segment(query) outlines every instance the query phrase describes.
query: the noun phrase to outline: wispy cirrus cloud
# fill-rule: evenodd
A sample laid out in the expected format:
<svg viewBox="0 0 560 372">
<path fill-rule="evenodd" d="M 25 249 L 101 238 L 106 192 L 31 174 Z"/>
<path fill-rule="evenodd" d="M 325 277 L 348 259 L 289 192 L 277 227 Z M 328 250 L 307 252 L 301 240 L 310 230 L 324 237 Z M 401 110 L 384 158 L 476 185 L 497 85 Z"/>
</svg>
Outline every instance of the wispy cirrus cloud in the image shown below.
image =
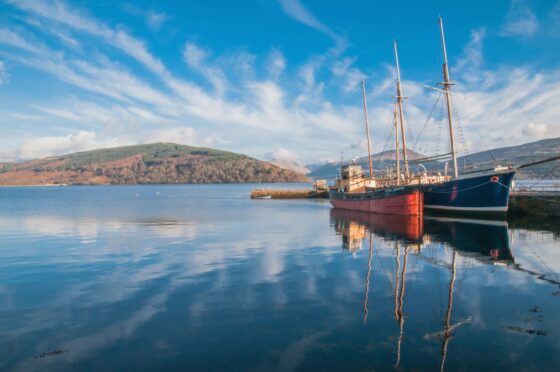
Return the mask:
<svg viewBox="0 0 560 372">
<path fill-rule="evenodd" d="M 153 9 L 146 10 L 131 4 L 125 4 L 123 7 L 124 11 L 131 15 L 138 16 L 144 18 L 146 25 L 153 31 L 159 31 L 163 25 L 172 18 L 170 15 L 165 12 L 161 11 L 157 11 Z"/>
<path fill-rule="evenodd" d="M 3 85 L 7 80 L 7 75 L 4 61 L 0 61 L 0 85 Z"/>
<path fill-rule="evenodd" d="M 224 125 L 235 124 L 237 129 L 230 136 L 229 144 L 251 134 L 254 128 L 260 128 L 263 137 L 277 138 L 278 134 L 290 133 L 289 137 L 299 136 L 303 144 L 305 137 L 320 128 L 324 131 L 340 130 L 355 110 L 351 108 L 340 110 L 332 105 L 324 105 L 320 111 L 295 106 L 285 88 L 268 78 L 282 73 L 286 63 L 282 53 L 273 50 L 270 61 L 274 62 L 268 71 L 269 76 L 259 80 L 255 76 L 253 56 L 245 52 L 223 54 L 211 60 L 209 51 L 192 42 L 187 42 L 183 50 L 183 57 L 190 69 L 210 81 L 215 89 L 211 92 L 192 81 L 177 78 L 154 56 L 149 52 L 143 41 L 122 30 L 116 30 L 59 2 L 37 4 L 25 1 L 15 5 L 46 22 L 51 22 L 52 27 L 62 26 L 73 31 L 74 35 L 84 33 L 97 38 L 105 44 L 115 47 L 142 64 L 164 83 L 165 89 L 156 88 L 105 56 L 99 54 L 97 59 L 77 51 L 70 57 L 33 40 L 30 34 L 25 33 L 20 34 L 7 30 L 0 34 L 0 42 L 28 53 L 10 55 L 15 62 L 43 71 L 66 83 L 96 95 L 111 104 L 94 104 L 81 101 L 61 104 L 57 107 L 34 106 L 35 110 L 69 122 L 92 121 L 103 123 L 119 123 L 120 127 L 132 122 L 172 126 L 164 129 L 169 139 L 169 133 L 179 133 L 181 127 L 203 126 L 217 138 Z M 238 81 L 230 99 L 221 96 L 229 90 L 225 69 L 235 72 Z M 160 138 L 138 134 L 133 141 L 141 142 L 149 138 Z M 195 138 L 182 133 L 177 140 L 186 140 Z M 201 143 L 209 144 L 207 139 Z M 135 135 L 128 133 L 129 138 Z"/>
<path fill-rule="evenodd" d="M 505 23 L 502 28 L 501 32 L 502 36 L 530 36 L 536 33 L 539 26 L 539 22 L 534 12 L 530 7 L 528 2 L 525 0 L 512 0 L 507 13 Z"/>
<path fill-rule="evenodd" d="M 298 21 L 327 35 L 333 39 L 337 44 L 344 44 L 344 38 L 340 35 L 333 31 L 331 28 L 320 21 L 298 0 L 278 0 L 284 11 L 293 18 Z"/>
<path fill-rule="evenodd" d="M 282 73 L 286 67 L 286 60 L 283 54 L 279 49 L 273 48 L 269 54 L 267 58 L 267 69 L 270 75 L 273 80 L 277 79 Z"/>
<path fill-rule="evenodd" d="M 183 59 L 189 67 L 201 73 L 214 87 L 216 94 L 223 95 L 223 93 L 226 88 L 227 82 L 224 72 L 220 69 L 210 64 L 207 58 L 208 58 L 209 52 L 193 42 L 188 41 L 184 46 L 182 53 Z"/>
<path fill-rule="evenodd" d="M 280 48 L 271 47 L 262 55 L 254 54 L 244 46 L 216 52 L 201 36 L 181 40 L 176 50 L 163 57 L 153 52 L 148 41 L 140 38 L 123 25 L 112 25 L 63 1 L 32 2 L 8 0 L 26 21 L 4 25 L 0 30 L 0 57 L 2 61 L 38 72 L 72 88 L 62 93 L 32 97 L 22 110 L 0 108 L 0 116 L 8 117 L 11 123 L 26 125 L 41 120 L 41 133 L 28 132 L 25 141 L 37 140 L 37 156 L 110 145 L 168 141 L 207 146 L 213 145 L 259 157 L 267 156 L 274 147 L 301 153 L 291 157 L 308 163 L 331 158 L 343 150 L 348 157 L 361 156 L 365 150 L 359 94 L 360 79 L 368 79 L 369 109 L 375 150 L 380 151 L 391 123 L 391 98 L 394 94 L 394 67 L 383 64 L 366 71 L 359 68 L 358 59 L 338 44 L 321 54 L 311 54 L 298 65 L 291 63 Z M 559 74 L 553 70 L 539 71 L 530 66 L 510 67 L 500 65 L 500 71 L 485 69 L 484 42 L 489 36 L 483 27 L 472 30 L 470 39 L 456 63 L 452 60 L 452 77 L 458 84 L 457 90 L 473 97 L 466 106 L 469 123 L 465 130 L 476 136 L 474 128 L 484 131 L 488 139 L 499 141 L 507 127 L 508 144 L 555 135 L 558 127 L 554 108 L 560 105 Z M 423 124 L 437 93 L 423 91 L 420 83 L 405 79 L 403 83 L 409 100 L 407 106 L 411 124 Z M 284 10 L 297 20 L 334 38 L 332 29 L 320 22 L 298 2 L 286 1 Z M 17 159 L 31 154 L 29 144 L 24 149 L 22 139 L 10 142 L 11 149 L 3 151 L 3 158 Z M 79 44 L 75 45 L 56 34 L 62 34 Z M 289 158 L 287 151 L 278 151 L 277 155 Z M 92 133 L 96 136 L 84 136 L 81 132 Z M 518 106 L 527 113 L 520 115 Z"/>
<path fill-rule="evenodd" d="M 171 17 L 165 13 L 163 12 L 159 12 L 152 10 L 148 10 L 146 13 L 146 22 L 149 27 L 153 30 L 159 31 L 164 23 L 168 21 Z"/>
</svg>

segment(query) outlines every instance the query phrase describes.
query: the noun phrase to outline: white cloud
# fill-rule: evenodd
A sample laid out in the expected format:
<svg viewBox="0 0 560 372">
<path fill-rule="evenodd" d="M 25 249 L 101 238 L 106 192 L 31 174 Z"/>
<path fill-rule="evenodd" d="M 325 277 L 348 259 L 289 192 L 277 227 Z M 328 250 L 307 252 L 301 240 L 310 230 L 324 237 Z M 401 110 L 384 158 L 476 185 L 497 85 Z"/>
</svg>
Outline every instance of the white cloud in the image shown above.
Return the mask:
<svg viewBox="0 0 560 372">
<path fill-rule="evenodd" d="M 23 159 L 33 159 L 62 154 L 72 153 L 80 151 L 90 150 L 95 148 L 99 145 L 96 140 L 96 134 L 93 132 L 81 131 L 75 134 L 71 134 L 64 136 L 57 137 L 53 136 L 49 137 L 39 137 L 29 139 L 23 142 L 18 154 L 18 158 Z"/>
<path fill-rule="evenodd" d="M 214 66 L 211 66 L 207 59 L 209 54 L 207 51 L 193 42 L 187 42 L 184 47 L 182 55 L 184 60 L 189 67 L 201 73 L 214 87 L 216 94 L 221 95 L 224 93 L 227 84 L 225 76 L 222 70 Z"/>
<path fill-rule="evenodd" d="M 42 120 L 45 118 L 44 117 L 39 115 L 35 115 L 24 113 L 18 113 L 14 112 L 10 114 L 10 115 L 15 118 L 27 121 L 33 121 Z"/>
<path fill-rule="evenodd" d="M 282 52 L 275 48 L 269 53 L 267 60 L 267 68 L 268 72 L 273 80 L 277 80 L 284 70 L 286 66 L 286 61 L 284 56 Z"/>
<path fill-rule="evenodd" d="M 356 68 L 352 67 L 352 65 L 355 61 L 355 58 L 345 57 L 335 62 L 332 68 L 333 74 L 341 80 L 341 86 L 345 92 L 351 92 L 356 91 L 360 84 L 361 80 L 366 79 L 366 74 Z"/>
<path fill-rule="evenodd" d="M 27 41 L 20 35 L 5 28 L 0 28 L 0 43 L 4 44 L 21 49 L 26 51 L 35 53 L 39 52 L 38 46 L 33 43 Z"/>
<path fill-rule="evenodd" d="M 482 54 L 483 43 L 486 32 L 485 28 L 478 28 L 480 29 L 471 30 L 471 36 L 469 41 L 463 49 L 463 57 L 459 61 L 457 65 L 457 69 L 470 68 L 476 67 L 477 68 L 481 66 L 483 59 L 483 52 Z"/>
<path fill-rule="evenodd" d="M 286 71 L 286 59 L 280 50 L 272 49 L 262 60 L 247 50 L 239 49 L 220 54 L 191 41 L 184 44 L 182 56 L 189 70 L 183 68 L 182 76 L 201 75 L 204 84 L 174 76 L 158 58 L 150 53 L 145 42 L 133 36 L 121 26 L 113 28 L 59 1 L 33 2 L 24 0 L 14 4 L 30 16 L 41 20 L 41 26 L 29 23 L 27 27 L 50 27 L 55 32 L 61 30 L 76 42 L 101 42 L 97 52 L 89 53 L 63 42 L 60 50 L 42 42 L 40 30 L 0 27 L 0 43 L 10 47 L 0 50 L 1 58 L 36 69 L 78 89 L 79 93 L 44 98 L 38 103 L 31 102 L 28 106 L 39 113 L 45 134 L 53 128 L 59 133 L 93 131 L 98 147 L 119 137 L 118 143 L 167 141 L 206 146 L 225 144 L 232 150 L 261 158 L 278 146 L 299 153 L 304 162 L 336 157 L 344 149 L 346 158 L 365 155 L 362 145 L 347 151 L 348 145 L 363 140 L 363 120 L 359 98 L 346 104 L 348 96 L 359 97 L 359 81 L 367 78 L 370 120 L 374 142 L 374 152 L 380 151 L 391 123 L 391 100 L 395 87 L 394 66 L 383 65 L 367 73 L 356 67 L 356 57 L 346 55 L 340 45 L 321 54 L 311 56 L 301 65 Z M 553 135 L 558 127 L 555 111 L 560 104 L 558 84 L 560 73 L 553 71 L 534 71 L 529 65 L 518 69 L 502 66 L 500 72 L 483 69 L 485 29 L 472 30 L 470 39 L 450 74 L 458 83 L 457 91 L 467 93 L 469 104 L 464 103 L 473 126 L 484 133 L 487 140 L 502 144 L 506 127 L 509 137 L 507 143 L 512 144 Z M 437 93 L 423 91 L 418 82 L 404 80 L 411 124 L 422 124 Z M 286 6 L 300 22 L 322 28 L 320 23 L 296 1 L 285 1 Z M 120 51 L 144 66 L 155 75 L 137 72 L 136 66 L 129 67 L 120 60 Z M 31 119 L 9 113 L 11 122 L 22 123 Z M 118 49 L 116 54 L 104 55 L 104 46 Z M 514 105 L 521 107 L 528 115 L 523 115 Z M 17 108 L 28 116 L 34 113 Z M 474 133 L 466 127 L 467 135 Z M 336 101 L 327 97 L 337 96 Z"/>
<path fill-rule="evenodd" d="M 506 22 L 502 28 L 502 36 L 531 36 L 536 32 L 539 26 L 538 19 L 525 0 L 512 0 L 510 4 L 506 18 Z"/>
<path fill-rule="evenodd" d="M 145 141 L 146 143 L 163 142 L 169 142 L 192 146 L 210 146 L 215 145 L 218 140 L 210 137 L 202 138 L 199 136 L 196 130 L 190 127 L 181 127 L 179 128 L 173 128 L 153 131 L 147 135 Z"/>
<path fill-rule="evenodd" d="M 300 161 L 299 155 L 283 147 L 278 147 L 273 153 L 269 153 L 266 157 L 274 164 L 282 168 L 289 169 L 305 174 L 310 171 L 302 165 Z"/>
<path fill-rule="evenodd" d="M 0 61 L 0 85 L 3 85 L 7 80 L 7 75 L 5 65 L 6 64 L 2 61 Z"/>
<path fill-rule="evenodd" d="M 157 12 L 152 10 L 148 10 L 146 14 L 146 22 L 149 27 L 153 30 L 157 31 L 161 28 L 162 24 L 169 20 L 170 18 L 171 17 L 163 12 Z"/>
<path fill-rule="evenodd" d="M 532 122 L 527 125 L 527 127 L 523 129 L 522 133 L 532 138 L 539 139 L 549 138 L 557 136 L 560 136 L 560 127 L 556 126 L 551 128 L 549 125 L 541 123 L 532 123 Z"/>
<path fill-rule="evenodd" d="M 147 26 L 154 31 L 159 31 L 164 23 L 171 19 L 171 16 L 161 11 L 156 11 L 152 9 L 146 10 L 131 4 L 125 4 L 122 9 L 129 14 L 134 16 L 138 16 L 144 18 Z"/>
<path fill-rule="evenodd" d="M 145 46 L 144 42 L 133 37 L 123 30 L 117 29 L 112 29 L 106 25 L 94 19 L 83 15 L 78 12 L 68 8 L 63 2 L 57 1 L 49 1 L 39 2 L 31 0 L 8 0 L 6 1 L 23 10 L 52 21 L 101 38 L 111 45 L 121 50 L 134 58 L 155 73 L 166 77 L 170 76 L 160 60 L 151 55 Z"/>
</svg>

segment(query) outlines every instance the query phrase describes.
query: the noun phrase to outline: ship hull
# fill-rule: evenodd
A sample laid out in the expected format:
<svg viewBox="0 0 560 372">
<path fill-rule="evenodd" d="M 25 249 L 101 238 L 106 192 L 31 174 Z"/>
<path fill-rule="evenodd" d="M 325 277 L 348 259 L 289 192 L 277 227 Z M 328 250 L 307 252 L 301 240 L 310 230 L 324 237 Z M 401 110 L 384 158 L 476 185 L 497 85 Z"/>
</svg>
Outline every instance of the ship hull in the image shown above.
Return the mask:
<svg viewBox="0 0 560 372">
<path fill-rule="evenodd" d="M 480 172 L 473 174 L 461 175 L 459 178 L 436 184 L 431 184 L 421 187 L 424 194 L 424 207 L 426 211 L 450 213 L 486 215 L 503 215 L 507 214 L 510 188 L 515 171 L 511 170 L 501 172 L 491 171 Z"/>
<path fill-rule="evenodd" d="M 378 190 L 355 193 L 341 192 L 330 190 L 329 197 L 331 203 L 335 208 L 373 213 L 400 215 L 422 215 L 423 209 L 423 193 L 416 188 L 404 187 L 396 187 Z"/>
</svg>

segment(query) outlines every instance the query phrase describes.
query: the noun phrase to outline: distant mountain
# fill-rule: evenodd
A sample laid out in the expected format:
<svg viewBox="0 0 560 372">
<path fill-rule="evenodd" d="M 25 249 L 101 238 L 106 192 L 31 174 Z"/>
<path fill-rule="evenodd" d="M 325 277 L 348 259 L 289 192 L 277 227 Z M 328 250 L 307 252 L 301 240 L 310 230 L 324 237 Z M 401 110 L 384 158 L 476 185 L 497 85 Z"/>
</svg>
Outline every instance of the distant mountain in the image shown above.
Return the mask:
<svg viewBox="0 0 560 372">
<path fill-rule="evenodd" d="M 307 175 L 315 179 L 319 179 L 323 178 L 330 179 L 335 178 L 339 172 L 340 162 L 331 162 L 315 165 L 308 165 L 305 167 L 312 169 Z M 392 151 L 385 151 L 378 153 L 372 155 L 374 169 L 385 169 L 386 166 L 394 164 L 395 152 L 394 150 Z M 355 159 L 355 163 L 362 166 L 364 170 L 369 169 L 368 160 L 367 156 Z M 407 155 L 409 160 L 412 160 L 424 157 L 425 156 L 411 150 L 407 150 Z"/>
<path fill-rule="evenodd" d="M 458 158 L 458 164 L 462 172 L 464 164 L 468 167 L 475 167 L 470 169 L 490 168 L 496 165 L 519 165 L 545 159 L 554 156 L 560 155 L 560 138 L 556 138 L 538 141 L 516 146 L 506 147 L 493 149 L 488 151 L 484 151 Z M 518 178 L 532 178 L 532 179 L 544 177 L 551 178 L 560 178 L 560 160 L 520 170 L 516 176 Z M 332 179 L 338 174 L 340 166 L 340 162 L 321 165 L 313 170 L 307 175 L 313 178 L 323 178 Z M 374 169 L 383 170 L 387 167 L 395 167 L 394 155 L 394 151 L 386 151 L 380 154 L 376 154 L 372 156 Z M 432 162 L 423 164 L 431 171 L 438 171 L 443 172 L 445 162 Z M 367 157 L 356 159 L 356 163 L 362 166 L 366 172 L 368 168 Z M 407 150 L 409 160 L 419 159 L 426 156 Z M 414 164 L 411 164 L 411 170 L 416 172 L 418 167 Z"/>
<path fill-rule="evenodd" d="M 295 161 L 284 159 L 271 159 L 270 163 L 284 169 L 286 169 L 294 171 L 298 173 L 305 174 L 309 172 L 309 169 L 299 163 Z"/>
<path fill-rule="evenodd" d="M 232 183 L 286 182 L 308 182 L 308 178 L 302 174 L 289 170 L 240 154 L 207 148 L 186 146 L 170 143 L 157 143 L 96 150 L 18 163 L 0 163 L 0 185 L 45 185 L 68 184 L 137 184 Z"/>
<path fill-rule="evenodd" d="M 555 138 L 551 139 L 547 139 L 515 146 L 498 148 L 473 154 L 458 158 L 458 163 L 462 164 L 464 160 L 468 164 L 491 165 L 495 163 L 502 165 L 519 165 L 545 159 L 556 155 L 560 155 L 560 138 Z M 556 161 L 532 167 L 522 169 L 516 177 L 521 178 L 539 178 L 545 176 L 548 178 L 560 178 L 560 161 Z"/>
</svg>

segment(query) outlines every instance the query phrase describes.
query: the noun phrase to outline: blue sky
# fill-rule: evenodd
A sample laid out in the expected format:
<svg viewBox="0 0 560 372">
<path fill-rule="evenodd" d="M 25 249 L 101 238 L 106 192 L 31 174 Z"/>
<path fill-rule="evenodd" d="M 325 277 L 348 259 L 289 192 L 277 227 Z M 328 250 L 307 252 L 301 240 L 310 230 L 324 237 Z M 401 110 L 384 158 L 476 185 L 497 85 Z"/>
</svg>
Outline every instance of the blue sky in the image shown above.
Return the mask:
<svg viewBox="0 0 560 372">
<path fill-rule="evenodd" d="M 407 104 L 406 109 L 411 147 L 428 154 L 446 148 L 445 131 L 436 145 L 443 118 L 440 106 L 434 109 L 433 119 L 421 130 L 440 93 L 423 87 L 441 81 L 441 50 L 437 17 L 444 16 L 452 79 L 457 83 L 454 99 L 459 127 L 460 153 L 560 136 L 558 113 L 560 105 L 560 72 L 558 44 L 560 40 L 560 1 L 403 1 L 399 2 L 279 0 L 213 1 L 53 1 L 1 0 L 0 9 L 0 160 L 20 160 L 102 147 L 162 141 L 226 149 L 264 159 L 278 159 L 308 163 L 338 158 L 342 150 L 348 158 L 365 154 L 360 81 L 365 78 L 374 150 L 381 151 L 390 142 L 391 114 L 395 80 L 392 40 L 397 39 Z"/>
</svg>

